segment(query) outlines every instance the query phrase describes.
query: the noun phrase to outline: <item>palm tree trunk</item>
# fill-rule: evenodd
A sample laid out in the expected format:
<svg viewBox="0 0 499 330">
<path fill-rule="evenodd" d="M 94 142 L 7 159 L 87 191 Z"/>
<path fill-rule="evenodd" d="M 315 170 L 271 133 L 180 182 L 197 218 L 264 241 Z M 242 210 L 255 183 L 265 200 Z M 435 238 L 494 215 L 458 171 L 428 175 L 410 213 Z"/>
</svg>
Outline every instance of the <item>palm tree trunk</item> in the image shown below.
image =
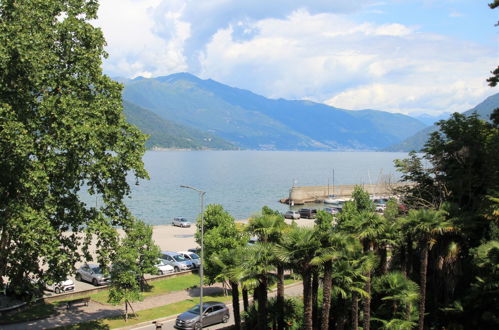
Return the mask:
<svg viewBox="0 0 499 330">
<path fill-rule="evenodd" d="M 383 275 L 387 273 L 388 271 L 388 249 L 386 245 L 380 249 L 380 263 L 379 274 Z"/>
<path fill-rule="evenodd" d="M 247 312 L 249 307 L 249 303 L 248 292 L 247 288 L 243 286 L 242 290 L 243 302 L 243 307 L 245 312 Z"/>
<path fill-rule="evenodd" d="M 352 294 L 352 329 L 354 330 L 358 330 L 358 294 L 354 292 Z"/>
<path fill-rule="evenodd" d="M 234 327 L 236 330 L 240 330 L 241 328 L 241 318 L 240 314 L 239 295 L 239 287 L 237 282 L 234 282 L 230 281 L 231 288 L 232 294 L 232 302 L 233 306 L 234 322 L 235 323 Z"/>
<path fill-rule="evenodd" d="M 315 269 L 312 273 L 312 317 L 313 329 L 317 329 L 319 328 L 319 324 L 318 315 L 319 317 L 318 308 L 318 300 L 319 278 L 319 274 L 317 269 Z"/>
<path fill-rule="evenodd" d="M 243 286 L 242 288 L 243 306 L 244 311 L 247 312 L 249 308 L 249 301 L 248 292 L 247 288 Z"/>
<path fill-rule="evenodd" d="M 428 256 L 429 244 L 427 239 L 423 245 L 421 253 L 420 281 L 420 292 L 419 311 L 418 330 L 424 330 L 424 315 L 425 311 L 426 289 L 426 282 L 428 262 Z"/>
<path fill-rule="evenodd" d="M 261 279 L 260 283 L 256 290 L 258 291 L 257 300 L 258 298 L 258 329 L 267 329 L 267 280 L 265 274 Z"/>
<path fill-rule="evenodd" d="M 370 314 L 371 292 L 371 282 L 372 272 L 368 271 L 366 275 L 367 281 L 366 279 L 365 289 L 367 296 L 363 298 L 363 330 L 369 330 L 370 328 Z"/>
<path fill-rule="evenodd" d="M 323 291 L 323 306 L 321 320 L 321 330 L 329 330 L 329 321 L 331 301 L 332 276 L 332 261 L 328 260 L 330 261 L 325 262 L 324 267 Z"/>
<path fill-rule="evenodd" d="M 282 265 L 278 265 L 277 268 L 278 281 L 277 286 L 277 302 L 278 320 L 277 329 L 280 330 L 284 330 L 285 328 L 284 315 L 284 268 Z"/>
<path fill-rule="evenodd" d="M 312 330 L 312 325 L 313 327 L 312 320 L 312 284 L 311 275 L 308 270 L 302 273 L 303 283 L 303 293 L 304 315 L 304 319 L 303 324 L 304 330 Z"/>
</svg>

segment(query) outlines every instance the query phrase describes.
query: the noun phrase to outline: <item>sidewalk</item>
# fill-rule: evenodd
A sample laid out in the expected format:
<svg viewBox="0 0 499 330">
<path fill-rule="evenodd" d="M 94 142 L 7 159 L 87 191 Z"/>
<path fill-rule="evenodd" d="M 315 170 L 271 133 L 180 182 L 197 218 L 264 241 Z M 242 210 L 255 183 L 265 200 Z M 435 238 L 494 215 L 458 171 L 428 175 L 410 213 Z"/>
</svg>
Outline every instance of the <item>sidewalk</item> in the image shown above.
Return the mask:
<svg viewBox="0 0 499 330">
<path fill-rule="evenodd" d="M 83 322 L 93 321 L 105 318 L 124 314 L 124 310 L 123 305 L 116 306 L 90 301 L 89 306 L 72 307 L 68 310 L 64 307 L 58 308 L 58 314 L 44 319 L 28 322 L 5 325 L 0 325 L 1 330 L 45 329 L 75 324 Z M 132 303 L 134 310 L 138 311 L 157 307 L 182 301 L 195 297 L 199 297 L 199 287 L 187 290 L 174 292 L 145 298 L 142 302 L 138 302 Z M 223 288 L 220 286 L 212 286 L 210 287 L 204 287 L 204 294 L 213 294 L 222 292 Z"/>
</svg>

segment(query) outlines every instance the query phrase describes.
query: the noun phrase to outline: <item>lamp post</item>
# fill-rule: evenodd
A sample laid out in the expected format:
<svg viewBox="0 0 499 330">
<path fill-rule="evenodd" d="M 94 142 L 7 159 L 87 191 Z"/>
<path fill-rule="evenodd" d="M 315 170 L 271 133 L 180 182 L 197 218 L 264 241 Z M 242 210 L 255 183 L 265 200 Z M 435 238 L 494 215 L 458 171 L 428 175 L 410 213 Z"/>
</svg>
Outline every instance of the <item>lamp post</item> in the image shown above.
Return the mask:
<svg viewBox="0 0 499 330">
<path fill-rule="evenodd" d="M 204 264 L 204 241 L 203 243 L 204 235 L 204 196 L 207 193 L 191 186 L 184 185 L 180 185 L 181 188 L 191 189 L 199 193 L 200 198 L 201 210 L 201 261 L 199 273 L 200 273 L 200 321 L 201 329 L 203 326 L 203 278 L 204 274 L 203 270 Z"/>
</svg>

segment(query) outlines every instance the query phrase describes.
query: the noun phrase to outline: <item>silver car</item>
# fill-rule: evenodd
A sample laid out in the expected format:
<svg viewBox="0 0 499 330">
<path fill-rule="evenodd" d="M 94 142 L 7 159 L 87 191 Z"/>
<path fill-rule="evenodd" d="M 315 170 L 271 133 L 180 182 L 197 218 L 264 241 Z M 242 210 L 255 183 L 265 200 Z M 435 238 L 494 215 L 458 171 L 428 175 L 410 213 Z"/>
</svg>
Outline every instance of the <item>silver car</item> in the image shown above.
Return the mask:
<svg viewBox="0 0 499 330">
<path fill-rule="evenodd" d="M 202 327 L 200 320 L 200 308 L 199 303 L 195 306 L 187 311 L 179 315 L 176 320 L 174 327 L 177 329 L 182 329 L 197 330 L 203 327 L 215 324 L 222 323 L 227 323 L 229 319 L 229 310 L 225 304 L 220 302 L 204 302 L 203 305 L 203 312 Z"/>
<path fill-rule="evenodd" d="M 91 283 L 96 286 L 101 285 L 109 284 L 110 280 L 110 276 L 105 276 L 102 271 L 98 265 L 91 265 L 85 264 L 78 269 L 76 274 L 75 279 L 79 281 L 86 281 Z"/>
<path fill-rule="evenodd" d="M 201 263 L 201 259 L 198 254 L 195 253 L 190 251 L 179 251 L 176 253 L 178 253 L 184 256 L 184 257 L 192 262 L 194 267 L 196 268 L 200 268 Z"/>
<path fill-rule="evenodd" d="M 290 219 L 300 219 L 300 213 L 297 211 L 287 211 L 284 215 L 285 218 Z"/>
<path fill-rule="evenodd" d="M 177 226 L 186 228 L 191 227 L 191 223 L 185 218 L 181 217 L 177 217 L 173 219 L 172 224 L 173 226 Z"/>
<path fill-rule="evenodd" d="M 194 266 L 191 261 L 187 259 L 182 255 L 175 252 L 171 252 L 165 251 L 161 253 L 161 259 L 163 259 L 165 263 L 172 266 L 173 267 L 175 272 L 190 270 L 191 270 L 195 267 Z"/>
</svg>

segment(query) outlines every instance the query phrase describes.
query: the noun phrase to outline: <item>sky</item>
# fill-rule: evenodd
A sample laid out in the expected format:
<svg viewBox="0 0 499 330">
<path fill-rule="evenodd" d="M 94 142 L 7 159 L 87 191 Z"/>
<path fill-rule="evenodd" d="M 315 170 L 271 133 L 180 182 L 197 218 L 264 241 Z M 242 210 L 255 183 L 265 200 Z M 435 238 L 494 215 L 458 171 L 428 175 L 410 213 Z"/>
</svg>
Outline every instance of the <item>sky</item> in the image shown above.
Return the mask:
<svg viewBox="0 0 499 330">
<path fill-rule="evenodd" d="M 499 19 L 499 9 L 491 10 L 487 4 L 493 0 L 189 0 L 100 0 L 99 19 L 94 24 L 102 28 L 107 44 L 106 50 L 109 55 L 103 65 L 104 72 L 112 77 L 157 77 L 179 72 L 189 72 L 203 79 L 212 79 L 231 86 L 246 89 L 269 98 L 306 99 L 352 110 L 373 109 L 409 114 L 425 113 L 435 115 L 443 113 L 468 110 L 499 90 L 488 86 L 486 80 L 499 62 L 499 27 L 493 27 Z"/>
</svg>

